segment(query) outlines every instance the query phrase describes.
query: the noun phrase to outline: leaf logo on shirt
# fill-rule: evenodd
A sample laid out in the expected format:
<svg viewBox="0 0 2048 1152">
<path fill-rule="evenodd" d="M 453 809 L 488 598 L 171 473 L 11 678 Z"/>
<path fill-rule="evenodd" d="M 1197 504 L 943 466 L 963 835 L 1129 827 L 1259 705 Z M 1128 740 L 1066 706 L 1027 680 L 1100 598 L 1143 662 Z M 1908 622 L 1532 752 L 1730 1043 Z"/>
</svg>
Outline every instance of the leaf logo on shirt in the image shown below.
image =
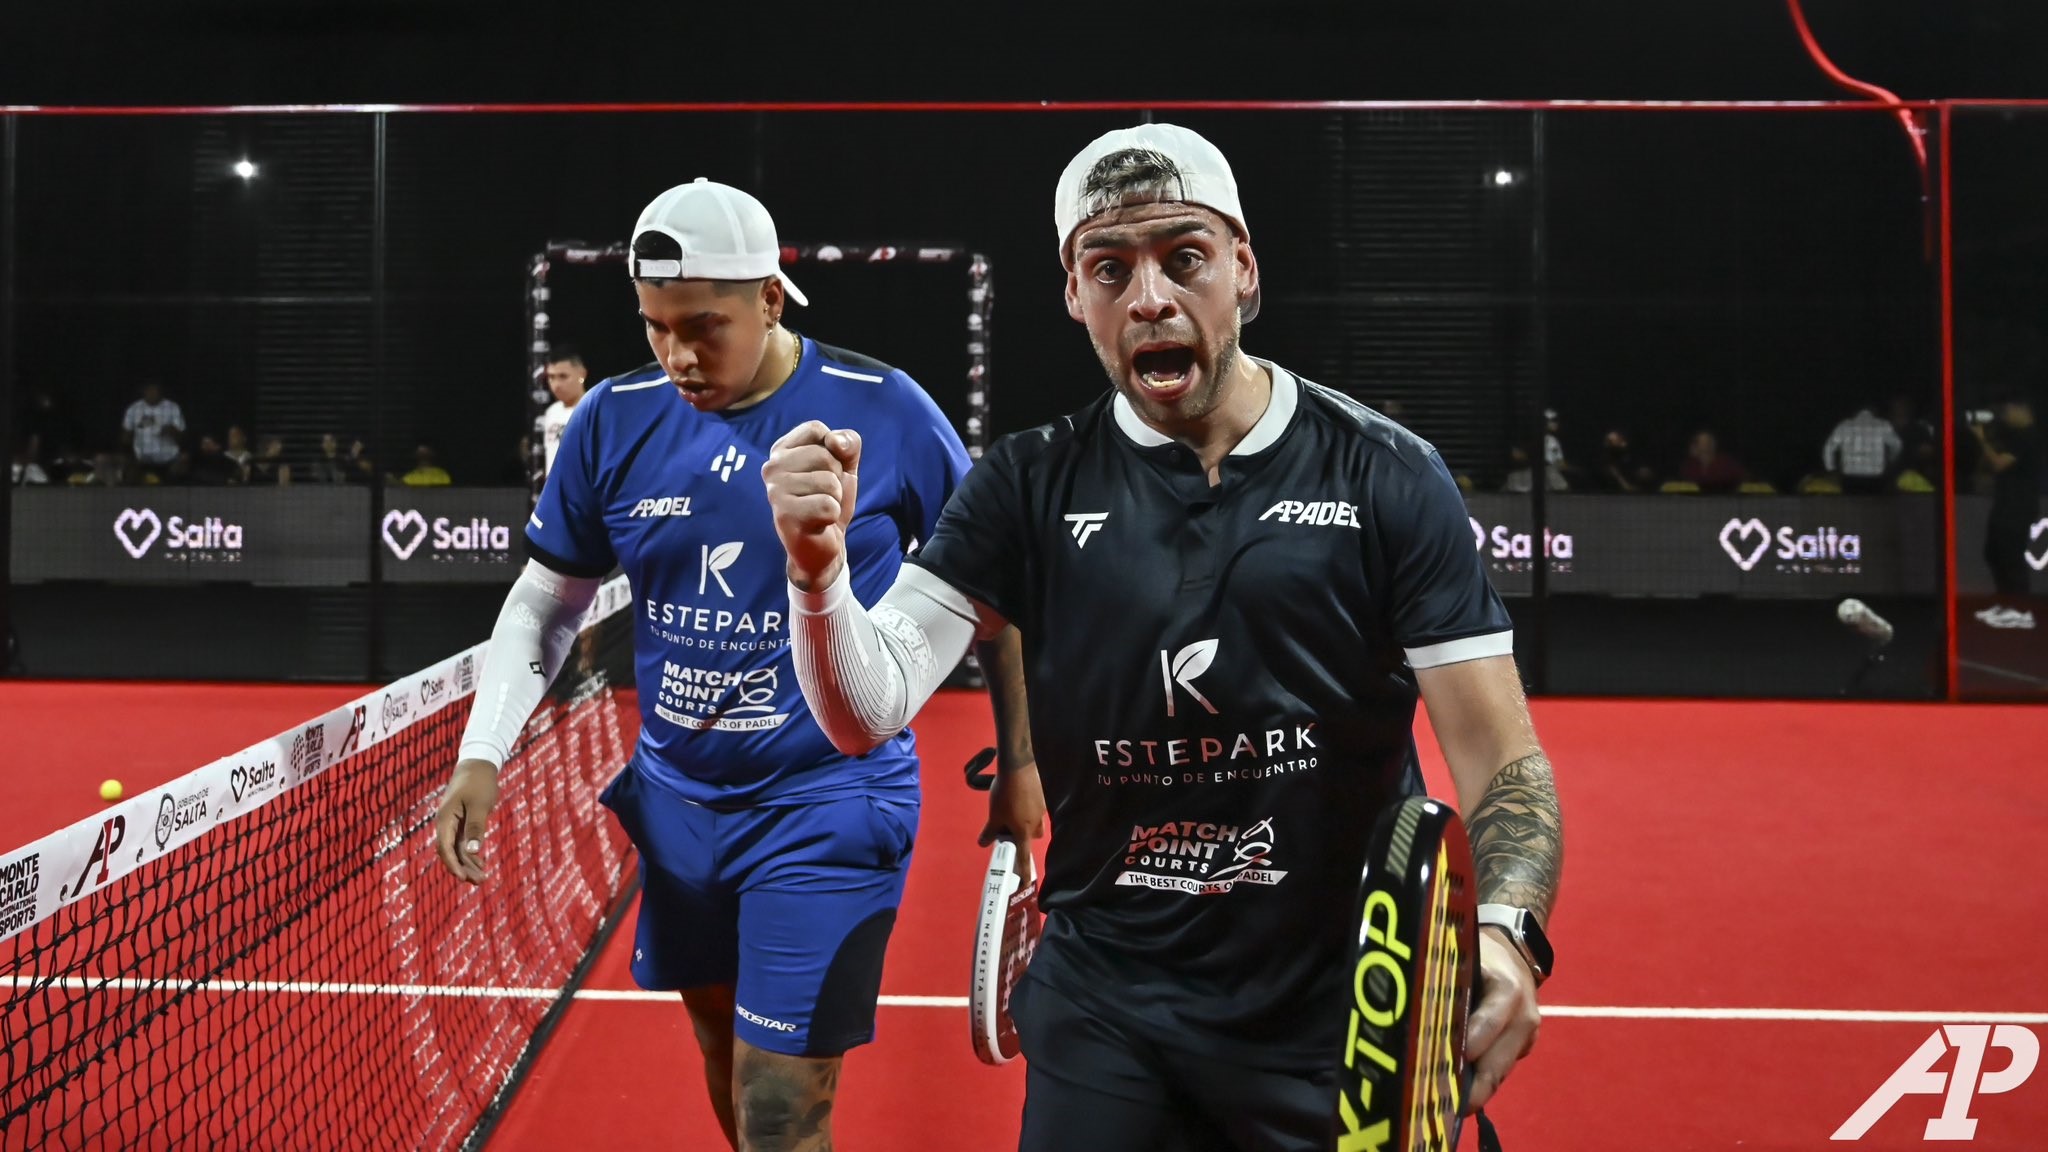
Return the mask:
<svg viewBox="0 0 2048 1152">
<path fill-rule="evenodd" d="M 1219 710 L 1190 682 L 1205 672 L 1212 665 L 1220 640 L 1213 638 L 1189 644 L 1170 656 L 1166 649 L 1159 652 L 1167 715 L 1172 718 L 1176 713 L 1176 685 L 1184 690 L 1210 714 L 1216 714 Z"/>
<path fill-rule="evenodd" d="M 743 541 L 735 541 L 719 545 L 715 548 L 707 545 L 701 547 L 702 561 L 699 591 L 700 595 L 706 592 L 708 580 L 714 580 L 729 599 L 735 594 L 722 573 L 735 563 L 743 550 Z"/>
</svg>

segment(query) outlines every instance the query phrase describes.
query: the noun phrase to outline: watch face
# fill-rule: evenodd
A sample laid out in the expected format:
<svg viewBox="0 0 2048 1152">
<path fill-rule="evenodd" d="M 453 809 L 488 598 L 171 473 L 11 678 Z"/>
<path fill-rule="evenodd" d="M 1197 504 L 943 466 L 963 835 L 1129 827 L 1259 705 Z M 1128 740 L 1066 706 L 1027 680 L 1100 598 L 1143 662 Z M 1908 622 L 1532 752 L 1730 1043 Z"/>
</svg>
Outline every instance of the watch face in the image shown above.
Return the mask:
<svg viewBox="0 0 2048 1152">
<path fill-rule="evenodd" d="M 1546 978 L 1554 974 L 1554 954 L 1551 945 L 1536 918 L 1525 911 L 1521 918 L 1521 925 L 1525 942 L 1531 954 L 1535 959 L 1539 968 Z"/>
</svg>

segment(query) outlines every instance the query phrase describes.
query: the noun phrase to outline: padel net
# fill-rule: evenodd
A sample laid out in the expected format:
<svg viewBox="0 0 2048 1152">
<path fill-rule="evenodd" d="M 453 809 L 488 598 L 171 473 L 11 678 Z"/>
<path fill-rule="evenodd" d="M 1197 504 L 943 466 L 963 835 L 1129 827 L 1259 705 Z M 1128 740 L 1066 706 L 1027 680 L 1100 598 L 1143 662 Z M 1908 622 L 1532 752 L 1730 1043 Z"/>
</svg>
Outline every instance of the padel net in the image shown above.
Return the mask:
<svg viewBox="0 0 2048 1152">
<path fill-rule="evenodd" d="M 487 844 L 488 880 L 477 890 L 446 875 L 435 856 L 431 822 L 453 763 L 488 644 L 480 645 L 0 857 L 0 1150 L 197 1147 L 449 1149 L 480 1146 L 633 893 L 632 849 L 614 820 L 600 818 L 598 795 L 632 749 L 631 648 L 626 581 L 608 581 L 584 619 L 580 641 L 501 772 L 501 796 Z"/>
</svg>

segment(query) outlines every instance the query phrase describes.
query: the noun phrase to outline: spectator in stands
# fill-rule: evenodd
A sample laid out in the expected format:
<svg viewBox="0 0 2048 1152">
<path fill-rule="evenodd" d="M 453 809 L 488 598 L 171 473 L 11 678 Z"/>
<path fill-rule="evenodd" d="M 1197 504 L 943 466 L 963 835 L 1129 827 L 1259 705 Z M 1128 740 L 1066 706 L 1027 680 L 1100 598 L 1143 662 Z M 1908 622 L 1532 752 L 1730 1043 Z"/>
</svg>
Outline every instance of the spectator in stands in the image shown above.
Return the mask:
<svg viewBox="0 0 2048 1152">
<path fill-rule="evenodd" d="M 1511 493 L 1526 493 L 1531 491 L 1532 475 L 1528 455 L 1523 447 L 1514 444 L 1508 451 L 1508 470 L 1500 491 Z M 1546 467 L 1547 484 L 1550 491 L 1560 492 L 1569 490 L 1569 486 L 1557 466 Z"/>
<path fill-rule="evenodd" d="M 10 485 L 16 486 L 49 484 L 49 476 L 38 462 L 39 448 L 37 437 L 31 435 L 17 443 L 11 457 Z"/>
<path fill-rule="evenodd" d="M 1747 480 L 1747 473 L 1738 461 L 1720 449 L 1716 435 L 1711 430 L 1701 429 L 1692 436 L 1688 452 L 1679 469 L 1679 479 L 1694 485 L 1703 493 L 1731 493 Z"/>
<path fill-rule="evenodd" d="M 228 427 L 224 454 L 237 465 L 241 471 L 243 483 L 247 480 L 248 470 L 254 459 L 248 435 L 243 427 L 237 425 Z"/>
<path fill-rule="evenodd" d="M 1600 490 L 1610 493 L 1637 493 L 1653 491 L 1657 483 L 1653 470 L 1633 453 L 1628 437 L 1624 431 L 1615 429 L 1606 434 L 1603 440 L 1602 458 L 1595 479 Z"/>
<path fill-rule="evenodd" d="M 320 451 L 307 471 L 308 481 L 317 484 L 368 483 L 374 481 L 377 472 L 364 443 L 359 439 L 351 442 L 347 451 L 343 452 L 339 437 L 331 432 L 322 435 Z"/>
<path fill-rule="evenodd" d="M 2000 595 L 2027 594 L 2030 590 L 2030 567 L 2027 558 L 2031 529 L 2041 511 L 2043 469 L 2042 452 L 2029 399 L 2013 395 L 1997 406 L 1993 423 L 1971 418 L 1967 423 L 1982 453 L 1983 463 L 1994 475 L 1991 506 L 1986 527 L 1985 557 L 1993 572 L 1995 588 Z"/>
<path fill-rule="evenodd" d="M 450 486 L 453 478 L 437 464 L 434 451 L 430 445 L 420 443 L 415 450 L 415 463 L 413 469 L 399 479 L 404 486 L 421 487 Z"/>
<path fill-rule="evenodd" d="M 1550 486 L 1552 491 L 1568 491 L 1579 486 L 1582 479 L 1581 469 L 1569 460 L 1561 441 L 1561 423 L 1556 409 L 1545 409 L 1546 422 L 1545 449 L 1546 467 L 1550 475 Z"/>
<path fill-rule="evenodd" d="M 266 486 L 286 486 L 291 483 L 292 475 L 291 468 L 284 458 L 285 446 L 281 436 L 264 436 L 260 450 L 245 469 L 245 483 Z"/>
<path fill-rule="evenodd" d="M 102 451 L 93 456 L 88 466 L 73 470 L 67 477 L 67 483 L 73 486 L 120 486 L 133 482 L 130 458 L 125 454 Z"/>
<path fill-rule="evenodd" d="M 1545 409 L 1546 431 L 1544 439 L 1544 452 L 1546 464 L 1546 481 L 1548 490 L 1555 492 L 1570 491 L 1572 486 L 1567 473 L 1576 470 L 1567 460 L 1558 435 L 1560 427 L 1555 409 Z M 1518 445 L 1509 448 L 1509 470 L 1502 488 L 1503 492 L 1524 493 L 1531 491 L 1532 475 L 1526 451 Z"/>
<path fill-rule="evenodd" d="M 343 484 L 351 482 L 346 458 L 341 453 L 339 437 L 330 432 L 322 435 L 320 442 L 320 449 L 308 469 L 307 476 L 308 482 L 316 484 Z"/>
<path fill-rule="evenodd" d="M 1931 423 L 1919 417 L 1912 398 L 1897 394 L 1891 401 L 1889 408 L 1889 422 L 1902 445 L 1897 477 L 1901 487 L 1907 487 L 1909 472 L 1921 482 L 1914 487 L 1931 489 L 1933 481 L 1943 473 L 1938 435 Z"/>
<path fill-rule="evenodd" d="M 544 412 L 541 422 L 544 436 L 545 468 L 551 470 L 562 435 L 572 411 L 584 394 L 587 378 L 587 368 L 579 352 L 571 346 L 564 345 L 553 350 L 546 366 L 547 383 L 556 400 Z"/>
<path fill-rule="evenodd" d="M 72 471 L 88 467 L 84 437 L 77 421 L 48 389 L 39 387 L 35 390 L 19 425 L 19 432 L 37 446 L 32 457 L 56 483 L 64 482 Z"/>
<path fill-rule="evenodd" d="M 1825 470 L 1837 478 L 1843 493 L 1868 494 L 1882 491 L 1903 451 L 1902 441 L 1890 422 L 1879 417 L 1866 405 L 1836 425 L 1824 445 L 1821 456 Z"/>
<path fill-rule="evenodd" d="M 242 484 L 242 469 L 225 452 L 220 441 L 210 433 L 200 436 L 197 451 L 193 454 L 185 473 L 188 482 L 200 486 L 228 486 Z"/>
<path fill-rule="evenodd" d="M 179 455 L 181 438 L 187 427 L 180 405 L 164 396 L 160 382 L 151 378 L 144 385 L 141 397 L 129 406 L 122 420 L 122 445 L 139 466 L 142 473 L 155 475 L 160 479 L 168 473 Z"/>
<path fill-rule="evenodd" d="M 530 435 L 523 435 L 518 440 L 515 454 L 505 461 L 498 482 L 507 487 L 528 487 L 532 479 L 532 439 Z"/>
</svg>

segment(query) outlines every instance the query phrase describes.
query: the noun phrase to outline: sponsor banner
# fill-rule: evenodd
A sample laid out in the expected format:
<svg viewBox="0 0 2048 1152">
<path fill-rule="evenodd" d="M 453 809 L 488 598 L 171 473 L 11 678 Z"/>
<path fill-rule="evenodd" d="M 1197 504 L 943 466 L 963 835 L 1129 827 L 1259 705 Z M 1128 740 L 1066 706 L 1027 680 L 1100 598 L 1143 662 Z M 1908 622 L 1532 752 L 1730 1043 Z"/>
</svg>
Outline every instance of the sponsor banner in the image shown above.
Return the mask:
<svg viewBox="0 0 2048 1152">
<path fill-rule="evenodd" d="M 345 585 L 369 580 L 369 556 L 362 537 L 349 530 L 369 519 L 370 494 L 365 489 L 334 487 L 242 488 L 132 487 L 36 487 L 13 489 L 11 580 L 22 583 L 55 580 L 138 582 L 236 582 L 278 585 Z"/>
<path fill-rule="evenodd" d="M 514 579 L 525 559 L 524 530 L 530 503 L 529 493 L 520 489 L 433 488 L 429 489 L 388 488 L 385 497 L 386 508 L 375 528 L 384 580 L 406 583 L 478 582 L 504 584 Z"/>
<path fill-rule="evenodd" d="M 408 727 L 467 700 L 474 693 L 489 642 L 450 657 L 321 716 L 202 767 L 167 784 L 141 792 L 49 836 L 0 857 L 0 941 L 12 937 L 134 871 L 324 775 L 342 761 L 400 737 Z M 628 602 L 622 577 L 608 585 L 599 599 L 618 612 Z M 588 621 L 604 619 L 594 609 Z"/>
<path fill-rule="evenodd" d="M 387 488 L 383 513 L 374 515 L 368 489 L 304 485 L 284 488 L 108 488 L 26 487 L 14 489 L 11 578 L 20 583 L 67 580 L 150 583 L 234 582 L 280 586 L 345 586 L 369 582 L 373 550 L 385 580 L 396 583 L 510 583 L 525 560 L 524 531 L 531 496 L 518 488 Z"/>
<path fill-rule="evenodd" d="M 1554 594 L 1657 596 L 1724 595 L 1783 598 L 1938 594 L 1941 564 L 1940 501 L 1933 497 L 1758 497 L 1551 495 L 1547 501 L 1547 529 L 1535 530 L 1530 498 L 1522 495 L 1476 494 L 1466 497 L 1473 543 L 1502 595 L 1529 595 L 1539 554 L 1549 560 L 1548 590 Z"/>
</svg>

